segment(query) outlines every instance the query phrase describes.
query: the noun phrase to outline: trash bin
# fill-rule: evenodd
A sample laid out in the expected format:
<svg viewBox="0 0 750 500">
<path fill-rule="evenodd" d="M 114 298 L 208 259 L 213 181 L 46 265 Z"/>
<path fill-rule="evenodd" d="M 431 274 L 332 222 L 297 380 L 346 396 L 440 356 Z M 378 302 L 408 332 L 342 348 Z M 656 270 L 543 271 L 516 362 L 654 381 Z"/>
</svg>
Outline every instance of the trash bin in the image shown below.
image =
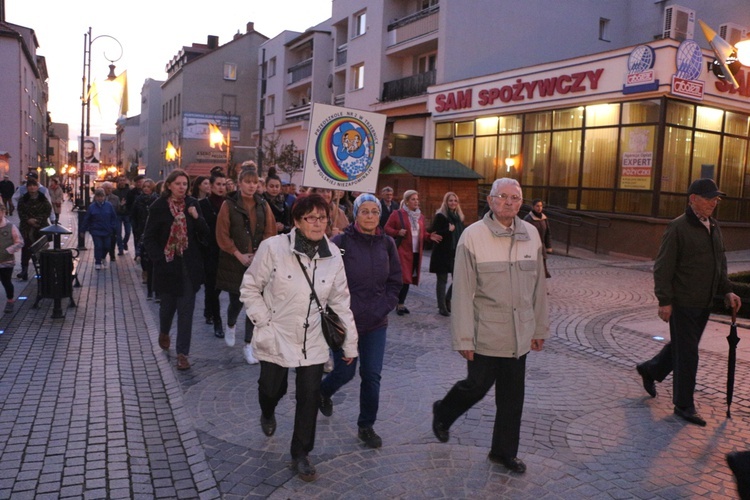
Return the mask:
<svg viewBox="0 0 750 500">
<path fill-rule="evenodd" d="M 41 274 L 39 282 L 39 296 L 36 302 L 41 298 L 47 298 L 54 299 L 53 313 L 52 318 L 60 318 L 64 317 L 61 306 L 61 298 L 72 298 L 73 251 L 69 249 L 58 249 L 56 250 L 42 250 L 40 253 L 40 270 Z"/>
</svg>

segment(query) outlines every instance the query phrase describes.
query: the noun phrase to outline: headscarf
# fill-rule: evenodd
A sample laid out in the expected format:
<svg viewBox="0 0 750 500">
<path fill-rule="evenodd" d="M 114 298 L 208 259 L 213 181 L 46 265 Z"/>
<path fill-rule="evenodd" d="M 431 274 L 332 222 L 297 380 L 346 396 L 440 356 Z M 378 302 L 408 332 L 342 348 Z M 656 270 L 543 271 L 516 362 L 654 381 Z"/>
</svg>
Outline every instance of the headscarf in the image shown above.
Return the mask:
<svg viewBox="0 0 750 500">
<path fill-rule="evenodd" d="M 380 204 L 378 198 L 371 194 L 367 193 L 363 193 L 358 196 L 355 200 L 353 204 L 353 214 L 356 219 L 360 207 L 362 203 L 367 202 L 374 202 L 379 206 Z"/>
<path fill-rule="evenodd" d="M 188 240 L 186 218 L 184 213 L 185 207 L 185 199 L 177 200 L 170 196 L 167 200 L 170 211 L 174 218 L 173 222 L 170 228 L 170 233 L 164 251 L 166 262 L 172 262 L 175 256 L 182 256 L 184 252 L 188 247 Z"/>
</svg>

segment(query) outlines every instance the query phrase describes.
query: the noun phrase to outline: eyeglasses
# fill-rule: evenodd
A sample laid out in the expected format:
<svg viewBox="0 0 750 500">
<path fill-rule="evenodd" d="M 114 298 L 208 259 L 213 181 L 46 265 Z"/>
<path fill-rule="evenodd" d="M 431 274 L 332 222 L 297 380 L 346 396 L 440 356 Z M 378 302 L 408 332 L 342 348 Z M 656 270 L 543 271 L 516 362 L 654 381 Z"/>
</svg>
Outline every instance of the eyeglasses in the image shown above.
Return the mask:
<svg viewBox="0 0 750 500">
<path fill-rule="evenodd" d="M 523 197 L 516 195 L 509 195 L 505 193 L 500 193 L 502 194 L 495 195 L 491 195 L 489 196 L 495 198 L 499 198 L 503 201 L 505 201 L 509 199 L 514 203 L 521 201 L 522 201 Z"/>
<path fill-rule="evenodd" d="M 328 219 L 328 217 L 324 215 L 320 216 L 306 216 L 301 218 L 309 224 L 313 224 L 317 222 L 322 223 L 327 223 Z"/>
<path fill-rule="evenodd" d="M 381 212 L 378 210 L 372 210 L 372 211 L 365 209 L 358 211 L 358 215 L 361 215 L 367 217 L 371 215 L 374 216 L 378 217 L 379 216 Z"/>
</svg>

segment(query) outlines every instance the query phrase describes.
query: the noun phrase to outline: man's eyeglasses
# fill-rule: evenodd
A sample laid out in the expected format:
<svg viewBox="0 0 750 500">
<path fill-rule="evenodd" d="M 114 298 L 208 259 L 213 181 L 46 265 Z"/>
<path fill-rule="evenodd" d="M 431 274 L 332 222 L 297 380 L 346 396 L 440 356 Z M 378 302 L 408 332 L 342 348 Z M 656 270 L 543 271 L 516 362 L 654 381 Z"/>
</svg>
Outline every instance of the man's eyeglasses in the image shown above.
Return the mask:
<svg viewBox="0 0 750 500">
<path fill-rule="evenodd" d="M 309 224 L 313 224 L 317 222 L 322 223 L 327 223 L 328 219 L 328 217 L 324 215 L 320 216 L 313 216 L 309 215 L 311 216 L 305 216 L 301 218 L 306 221 Z"/>
<path fill-rule="evenodd" d="M 369 210 L 365 209 L 363 210 L 359 210 L 357 215 L 361 215 L 366 217 L 372 215 L 376 217 L 380 216 L 381 211 L 377 210 L 373 210 L 371 211 Z"/>
<path fill-rule="evenodd" d="M 518 195 L 509 195 L 505 193 L 501 193 L 497 195 L 491 195 L 489 196 L 495 198 L 499 198 L 503 201 L 505 201 L 509 199 L 514 203 L 521 201 L 522 201 L 522 197 Z"/>
</svg>

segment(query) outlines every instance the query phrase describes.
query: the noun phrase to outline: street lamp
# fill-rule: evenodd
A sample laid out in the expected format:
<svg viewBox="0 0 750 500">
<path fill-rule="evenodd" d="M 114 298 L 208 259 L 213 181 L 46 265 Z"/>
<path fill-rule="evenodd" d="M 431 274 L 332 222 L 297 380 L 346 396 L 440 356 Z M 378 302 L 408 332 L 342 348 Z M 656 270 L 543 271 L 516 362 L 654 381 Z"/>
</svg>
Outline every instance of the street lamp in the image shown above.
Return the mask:
<svg viewBox="0 0 750 500">
<path fill-rule="evenodd" d="M 231 136 L 232 114 L 223 110 L 218 110 L 213 114 L 221 114 L 226 117 L 227 125 L 226 139 L 220 128 L 220 124 L 209 123 L 209 143 L 211 148 L 217 148 L 221 151 L 224 145 L 226 148 L 226 167 L 228 177 L 233 177 L 231 158 Z"/>
<path fill-rule="evenodd" d="M 101 38 L 108 38 L 116 42 L 121 52 L 117 58 L 111 58 L 104 52 L 104 57 L 110 62 L 107 80 L 111 81 L 116 78 L 114 73 L 115 67 L 114 63 L 123 56 L 123 48 L 119 41 L 110 35 L 100 35 L 92 38 L 92 28 L 90 27 L 84 35 L 82 88 L 81 103 L 82 101 L 81 132 L 79 150 L 79 160 L 80 196 L 77 203 L 78 213 L 78 250 L 85 250 L 85 233 L 81 229 L 85 210 L 90 202 L 90 194 L 88 189 L 90 180 L 89 175 L 85 170 L 85 165 L 82 144 L 85 137 L 90 136 L 91 72 L 91 50 L 93 42 Z"/>
<path fill-rule="evenodd" d="M 108 57 L 105 51 L 103 56 L 110 62 L 107 80 L 112 82 L 116 77 L 115 72 L 115 62 L 121 59 L 123 52 L 122 44 L 115 38 L 106 34 L 97 36 L 92 38 L 92 28 L 89 27 L 88 32 L 84 34 L 83 70 L 82 83 L 82 93 L 81 97 L 82 105 L 81 130 L 81 142 L 85 137 L 90 136 L 91 72 L 91 50 L 93 42 L 101 38 L 107 38 L 113 40 L 119 46 L 120 52 L 118 57 L 114 58 Z M 81 176 L 81 195 L 79 202 L 84 203 L 84 207 L 88 205 L 90 201 L 88 191 L 89 175 L 85 172 L 84 163 L 84 157 L 82 153 L 82 145 L 79 145 L 80 167 L 79 171 Z"/>
</svg>

